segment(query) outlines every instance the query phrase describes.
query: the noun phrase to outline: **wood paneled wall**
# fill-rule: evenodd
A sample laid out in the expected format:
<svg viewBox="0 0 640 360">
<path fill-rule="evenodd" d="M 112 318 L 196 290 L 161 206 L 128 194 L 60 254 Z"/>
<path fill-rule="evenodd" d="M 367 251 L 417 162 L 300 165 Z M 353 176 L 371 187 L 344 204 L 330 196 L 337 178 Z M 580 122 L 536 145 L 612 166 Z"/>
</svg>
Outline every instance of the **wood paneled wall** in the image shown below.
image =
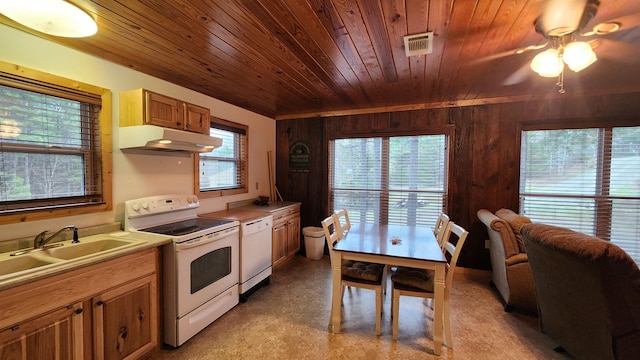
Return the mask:
<svg viewBox="0 0 640 360">
<path fill-rule="evenodd" d="M 569 126 L 586 121 L 601 126 L 609 126 L 613 123 L 622 124 L 640 125 L 640 93 L 574 98 L 447 108 L 309 119 L 286 120 L 278 121 L 276 127 L 276 183 L 284 199 L 302 202 L 301 213 L 302 226 L 320 226 L 320 221 L 330 213 L 327 207 L 328 139 L 338 137 L 342 134 L 369 134 L 393 132 L 406 133 L 425 131 L 435 128 L 454 126 L 453 161 L 450 167 L 448 213 L 454 221 L 471 232 L 461 255 L 460 266 L 486 270 L 490 269 L 489 251 L 484 248 L 484 240 L 488 238 L 485 227 L 476 217 L 477 210 L 484 208 L 494 211 L 504 207 L 517 211 L 519 206 L 518 192 L 519 182 L 519 139 L 521 126 L 533 123 L 561 122 Z M 300 141 L 307 143 L 310 151 L 310 164 L 308 172 L 289 172 L 289 146 Z"/>
</svg>

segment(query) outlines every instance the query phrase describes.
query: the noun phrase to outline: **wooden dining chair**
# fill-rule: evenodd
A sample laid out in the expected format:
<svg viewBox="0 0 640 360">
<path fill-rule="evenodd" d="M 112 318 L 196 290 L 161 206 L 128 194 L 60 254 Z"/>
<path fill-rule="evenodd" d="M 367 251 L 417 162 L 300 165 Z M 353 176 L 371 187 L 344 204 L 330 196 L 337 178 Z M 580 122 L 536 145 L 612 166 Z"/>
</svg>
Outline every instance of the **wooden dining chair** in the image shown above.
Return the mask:
<svg viewBox="0 0 640 360">
<path fill-rule="evenodd" d="M 338 216 L 337 217 L 336 223 L 339 233 L 340 231 L 341 237 L 351 228 L 351 225 L 349 217 L 347 210 L 344 208 L 334 212 L 334 215 Z"/>
<path fill-rule="evenodd" d="M 339 239 L 342 239 L 345 235 L 351 228 L 351 224 L 348 212 L 345 208 L 333 212 L 333 215 L 336 216 L 335 224 L 338 232 L 340 233 Z M 386 294 L 387 284 L 387 276 L 391 271 L 391 267 L 387 265 L 383 278 L 383 294 Z M 350 287 L 347 288 L 351 291 Z"/>
<path fill-rule="evenodd" d="M 343 261 L 341 265 L 342 269 L 341 290 L 340 298 L 342 299 L 344 295 L 344 290 L 346 286 L 362 288 L 375 291 L 376 301 L 376 334 L 380 336 L 381 330 L 382 302 L 382 295 L 383 279 L 386 275 L 385 266 L 381 264 L 352 261 Z M 336 256 L 333 249 L 334 245 L 341 239 L 337 231 L 337 216 L 334 214 L 321 221 L 328 247 L 332 266 L 335 262 Z M 333 307 L 333 301 L 329 319 L 329 326 L 331 326 L 331 321 L 333 317 L 333 311 L 337 311 Z"/>
<path fill-rule="evenodd" d="M 393 340 L 397 340 L 399 317 L 399 300 L 400 296 L 411 296 L 425 298 L 433 298 L 434 294 L 434 272 L 429 270 L 399 267 L 391 277 L 392 283 L 392 319 L 393 325 L 392 336 Z M 443 312 L 444 328 L 446 343 L 449 349 L 453 349 L 450 321 L 450 298 L 452 285 L 457 261 L 468 234 L 466 230 L 457 224 L 450 222 L 449 229 L 445 231 L 455 234 L 458 239 L 457 243 L 453 244 L 449 239 L 445 244 L 447 261 L 445 281 L 444 306 Z"/>
<path fill-rule="evenodd" d="M 436 224 L 434 228 L 434 235 L 439 243 L 442 250 L 444 251 L 444 246 L 448 239 L 445 239 L 445 235 L 451 234 L 447 230 L 447 228 L 450 224 L 450 217 L 444 213 L 440 213 L 437 219 Z"/>
</svg>

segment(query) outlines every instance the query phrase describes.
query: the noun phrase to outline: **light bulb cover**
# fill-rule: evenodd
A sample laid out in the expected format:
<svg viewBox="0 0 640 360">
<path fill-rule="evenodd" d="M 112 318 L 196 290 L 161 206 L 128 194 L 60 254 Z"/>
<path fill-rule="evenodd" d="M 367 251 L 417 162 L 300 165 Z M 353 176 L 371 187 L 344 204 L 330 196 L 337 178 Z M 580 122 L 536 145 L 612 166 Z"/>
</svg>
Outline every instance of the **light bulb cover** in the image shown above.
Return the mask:
<svg viewBox="0 0 640 360">
<path fill-rule="evenodd" d="M 596 55 L 591 47 L 588 43 L 584 42 L 571 42 L 565 46 L 563 54 L 563 61 L 567 64 L 569 68 L 575 72 L 581 71 L 590 65 L 594 63 L 597 59 Z"/>
<path fill-rule="evenodd" d="M 558 50 L 553 48 L 544 51 L 536 55 L 532 61 L 531 65 L 531 69 L 537 73 L 541 76 L 546 77 L 555 77 L 559 76 L 563 69 L 564 65 L 562 61 L 559 56 Z"/>
<path fill-rule="evenodd" d="M 87 13 L 69 2 L 62 0 L 22 0 L 18 1 L 0 1 L 0 13 L 17 22 L 23 25 L 33 29 L 50 35 L 73 38 L 84 37 L 94 35 L 97 31 L 97 25 L 94 19 Z"/>
</svg>

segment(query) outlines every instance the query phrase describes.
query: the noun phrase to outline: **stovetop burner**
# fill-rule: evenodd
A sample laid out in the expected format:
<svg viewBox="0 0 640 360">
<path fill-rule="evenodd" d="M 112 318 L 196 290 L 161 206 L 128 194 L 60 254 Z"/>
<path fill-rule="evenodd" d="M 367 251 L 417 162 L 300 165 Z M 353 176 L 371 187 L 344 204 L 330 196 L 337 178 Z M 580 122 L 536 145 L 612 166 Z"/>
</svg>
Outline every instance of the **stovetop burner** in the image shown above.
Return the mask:
<svg viewBox="0 0 640 360">
<path fill-rule="evenodd" d="M 190 219 L 151 227 L 138 230 L 141 231 L 173 236 L 180 236 L 212 228 L 232 222 L 231 220 L 218 219 L 202 218 L 198 218 Z"/>
</svg>

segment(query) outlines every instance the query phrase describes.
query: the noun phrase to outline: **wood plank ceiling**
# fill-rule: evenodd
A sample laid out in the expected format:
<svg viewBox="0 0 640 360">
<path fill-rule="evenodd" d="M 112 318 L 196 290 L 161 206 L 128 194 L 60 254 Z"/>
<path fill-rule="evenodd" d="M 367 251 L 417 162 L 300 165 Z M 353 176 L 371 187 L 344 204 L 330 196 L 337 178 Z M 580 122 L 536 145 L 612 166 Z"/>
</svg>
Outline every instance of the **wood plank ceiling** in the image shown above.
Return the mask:
<svg viewBox="0 0 640 360">
<path fill-rule="evenodd" d="M 555 79 L 538 77 L 527 65 L 539 50 L 514 55 L 514 49 L 545 43 L 545 39 L 534 30 L 534 22 L 541 12 L 540 0 L 178 0 L 74 0 L 76 4 L 97 18 L 99 32 L 93 37 L 81 39 L 56 38 L 29 30 L 0 15 L 0 21 L 67 46 L 128 67 L 273 118 L 280 119 L 398 109 L 434 107 L 475 103 L 522 100 L 558 95 Z M 602 0 L 596 16 L 587 24 L 586 31 L 599 22 L 614 20 L 622 23 L 621 31 L 598 37 L 599 45 L 595 50 L 599 59 L 595 64 L 579 73 L 565 71 L 565 96 L 633 91 L 640 89 L 640 0 Z M 429 55 L 405 57 L 403 35 L 434 31 L 433 52 Z"/>
</svg>

